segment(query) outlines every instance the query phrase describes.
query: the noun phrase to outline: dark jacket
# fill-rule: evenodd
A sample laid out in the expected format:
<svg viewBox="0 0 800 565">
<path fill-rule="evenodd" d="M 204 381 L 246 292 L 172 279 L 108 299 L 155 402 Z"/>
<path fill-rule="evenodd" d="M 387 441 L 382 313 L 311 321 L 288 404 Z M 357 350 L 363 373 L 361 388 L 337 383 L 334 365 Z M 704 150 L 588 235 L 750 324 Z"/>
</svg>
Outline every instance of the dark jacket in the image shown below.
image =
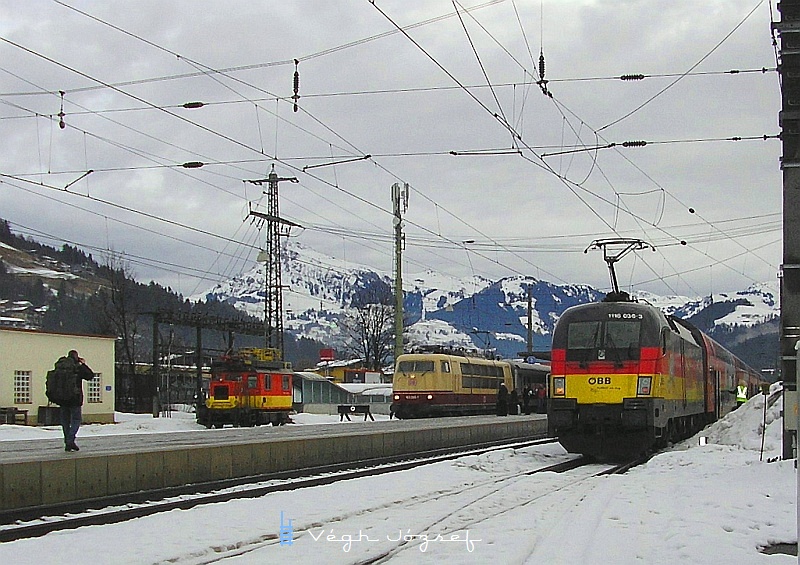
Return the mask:
<svg viewBox="0 0 800 565">
<path fill-rule="evenodd" d="M 74 401 L 67 404 L 62 404 L 62 406 L 67 406 L 71 407 L 83 405 L 84 398 L 83 391 L 82 380 L 90 381 L 95 377 L 94 373 L 90 367 L 84 363 L 76 361 L 70 357 L 65 357 L 72 362 L 75 368 L 75 372 L 77 383 L 77 388 L 80 392 L 79 397 Z"/>
<path fill-rule="evenodd" d="M 509 393 L 507 388 L 505 384 L 501 383 L 498 390 L 497 399 L 497 415 L 501 415 L 503 416 L 508 415 L 508 405 Z"/>
</svg>

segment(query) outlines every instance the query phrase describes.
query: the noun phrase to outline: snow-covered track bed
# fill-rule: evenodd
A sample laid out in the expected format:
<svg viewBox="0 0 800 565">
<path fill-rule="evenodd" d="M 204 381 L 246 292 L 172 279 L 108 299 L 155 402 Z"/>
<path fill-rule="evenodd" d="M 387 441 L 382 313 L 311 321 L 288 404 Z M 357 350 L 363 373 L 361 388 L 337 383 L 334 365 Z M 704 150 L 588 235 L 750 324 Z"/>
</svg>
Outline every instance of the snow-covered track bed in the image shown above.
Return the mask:
<svg viewBox="0 0 800 565">
<path fill-rule="evenodd" d="M 3 514 L 6 524 L 0 524 L 0 542 L 45 535 L 51 532 L 85 526 L 110 524 L 173 510 L 186 510 L 200 505 L 225 502 L 243 498 L 255 498 L 277 492 L 326 485 L 342 481 L 412 469 L 419 466 L 455 459 L 469 455 L 478 455 L 499 450 L 555 443 L 551 437 L 521 442 L 504 442 L 472 449 L 451 450 L 447 453 L 421 453 L 416 457 L 387 462 L 366 462 L 360 465 L 340 465 L 297 470 L 291 473 L 281 473 L 271 477 L 256 477 L 248 481 L 221 481 L 183 487 L 178 494 L 157 499 L 150 493 L 122 496 L 102 501 L 83 502 L 52 507 L 41 507 L 18 513 L 12 522 L 12 513 Z"/>
<path fill-rule="evenodd" d="M 448 464 L 452 467 L 473 470 L 484 468 L 493 470 L 485 479 L 463 483 L 455 482 L 449 486 L 425 489 L 382 500 L 371 506 L 338 512 L 309 522 L 293 521 L 291 535 L 282 537 L 280 532 L 272 532 L 256 537 L 212 546 L 169 558 L 167 562 L 194 565 L 217 563 L 242 558 L 249 562 L 271 562 L 283 555 L 289 555 L 286 544 L 327 545 L 335 557 L 339 553 L 344 560 L 332 562 L 366 564 L 408 559 L 408 563 L 415 563 L 437 543 L 462 543 L 468 553 L 480 540 L 470 540 L 469 530 L 488 520 L 498 519 L 518 508 L 546 499 L 558 498 L 559 491 L 614 469 L 613 465 L 588 463 L 586 458 L 569 455 L 553 457 L 554 463 L 547 462 L 548 456 L 532 461 L 533 466 L 523 471 L 513 464 L 504 472 L 495 472 L 498 462 L 511 456 L 537 450 L 535 446 L 530 448 L 508 449 L 462 457 Z M 383 536 L 373 533 L 402 511 L 406 516 L 410 512 L 421 519 Z M 357 534 L 351 533 L 350 523 L 362 521 L 366 517 L 373 526 L 359 529 Z M 542 477 L 541 486 L 520 496 L 522 484 L 536 484 L 538 477 Z M 417 532 L 436 532 L 423 535 Z"/>
</svg>

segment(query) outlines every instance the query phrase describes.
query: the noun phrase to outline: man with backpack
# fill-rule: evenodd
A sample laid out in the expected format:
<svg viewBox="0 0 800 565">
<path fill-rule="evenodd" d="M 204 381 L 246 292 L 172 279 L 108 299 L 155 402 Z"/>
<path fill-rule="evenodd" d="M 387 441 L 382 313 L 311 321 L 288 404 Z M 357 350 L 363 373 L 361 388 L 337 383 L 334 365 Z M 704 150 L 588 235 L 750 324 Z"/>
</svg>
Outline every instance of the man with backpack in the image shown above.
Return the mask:
<svg viewBox="0 0 800 565">
<path fill-rule="evenodd" d="M 49 400 L 60 406 L 60 419 L 63 431 L 66 452 L 80 451 L 74 440 L 81 424 L 82 416 L 81 407 L 83 403 L 83 380 L 90 381 L 95 377 L 94 373 L 80 356 L 76 350 L 70 350 L 67 356 L 59 358 L 54 369 L 48 372 L 46 383 L 46 393 Z"/>
</svg>

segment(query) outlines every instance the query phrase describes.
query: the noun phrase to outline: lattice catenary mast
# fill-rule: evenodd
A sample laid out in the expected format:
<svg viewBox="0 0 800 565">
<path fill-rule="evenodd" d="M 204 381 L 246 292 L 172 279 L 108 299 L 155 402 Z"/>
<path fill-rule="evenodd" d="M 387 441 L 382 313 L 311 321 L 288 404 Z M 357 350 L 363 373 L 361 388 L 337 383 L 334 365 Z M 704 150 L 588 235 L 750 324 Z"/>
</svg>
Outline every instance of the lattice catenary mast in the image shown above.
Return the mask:
<svg viewBox="0 0 800 565">
<path fill-rule="evenodd" d="M 263 213 L 250 210 L 249 214 L 267 223 L 265 247 L 258 259 L 264 261 L 266 274 L 264 331 L 265 329 L 265 347 L 275 349 L 279 352 L 280 359 L 283 359 L 284 334 L 283 329 L 283 309 L 281 273 L 281 249 L 280 236 L 288 236 L 289 228 L 299 225 L 280 218 L 279 209 L 278 184 L 283 181 L 298 183 L 298 179 L 294 177 L 280 177 L 274 172 L 274 163 L 270 172 L 266 179 L 248 180 L 244 181 L 261 186 L 266 184 L 268 189 L 263 192 L 267 197 L 267 212 Z"/>
</svg>

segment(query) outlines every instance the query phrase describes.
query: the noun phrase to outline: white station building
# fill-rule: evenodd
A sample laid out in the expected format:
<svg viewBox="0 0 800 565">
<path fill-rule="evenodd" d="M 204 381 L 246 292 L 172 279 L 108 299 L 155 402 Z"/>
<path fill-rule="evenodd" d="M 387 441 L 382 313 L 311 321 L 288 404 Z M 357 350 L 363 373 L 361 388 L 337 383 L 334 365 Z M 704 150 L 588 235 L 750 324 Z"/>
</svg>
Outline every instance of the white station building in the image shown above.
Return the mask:
<svg viewBox="0 0 800 565">
<path fill-rule="evenodd" d="M 36 330 L 9 328 L 0 328 L 0 423 L 55 424 L 58 420 L 53 421 L 54 411 L 45 394 L 46 373 L 54 367 L 57 359 L 76 349 L 95 374 L 94 380 L 82 383 L 84 387 L 83 422 L 88 423 L 114 423 L 115 389 L 115 337 L 45 332 Z"/>
</svg>

